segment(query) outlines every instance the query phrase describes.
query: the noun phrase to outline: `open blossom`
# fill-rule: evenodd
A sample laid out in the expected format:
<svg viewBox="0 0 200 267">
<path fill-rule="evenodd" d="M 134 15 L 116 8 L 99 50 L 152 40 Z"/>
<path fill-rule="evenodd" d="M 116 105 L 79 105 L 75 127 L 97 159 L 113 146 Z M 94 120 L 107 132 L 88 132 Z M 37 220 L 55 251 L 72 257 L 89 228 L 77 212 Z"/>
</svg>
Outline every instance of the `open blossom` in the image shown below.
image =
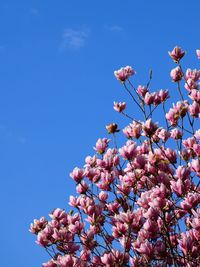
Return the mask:
<svg viewBox="0 0 200 267">
<path fill-rule="evenodd" d="M 153 247 L 151 243 L 147 241 L 143 242 L 145 243 L 140 243 L 139 247 L 138 245 L 137 247 L 136 244 L 134 246 L 135 250 L 142 254 L 143 254 L 149 257 L 151 254 L 153 250 Z"/>
<path fill-rule="evenodd" d="M 162 89 L 158 91 L 158 96 L 161 103 L 165 102 L 169 97 L 169 91 L 167 89 L 165 90 Z"/>
<path fill-rule="evenodd" d="M 200 78 L 200 70 L 195 69 L 191 70 L 193 69 L 187 69 L 185 77 L 186 80 L 191 79 L 195 82 L 199 80 Z"/>
<path fill-rule="evenodd" d="M 179 129 L 175 128 L 171 130 L 171 137 L 177 140 L 182 138 L 183 134 Z"/>
<path fill-rule="evenodd" d="M 180 81 L 184 75 L 180 67 L 179 66 L 171 70 L 170 75 L 173 81 L 176 82 Z"/>
<path fill-rule="evenodd" d="M 199 141 L 200 139 L 200 129 L 196 130 L 196 131 L 194 135 Z"/>
<path fill-rule="evenodd" d="M 168 52 L 170 56 L 174 61 L 174 62 L 179 63 L 179 62 L 184 55 L 185 55 L 185 51 L 183 51 L 180 47 L 176 46 L 171 52 Z"/>
<path fill-rule="evenodd" d="M 114 102 L 114 109 L 118 112 L 123 112 L 124 111 L 126 107 L 126 103 L 124 102 Z"/>
<path fill-rule="evenodd" d="M 114 74 L 117 79 L 123 83 L 124 82 L 131 76 L 135 74 L 136 73 L 134 69 L 132 67 L 128 66 L 124 67 L 123 67 L 116 71 L 114 71 Z"/>
<path fill-rule="evenodd" d="M 197 48 L 196 53 L 199 60 L 200 58 L 200 50 L 198 49 Z"/>
<path fill-rule="evenodd" d="M 131 159 L 136 156 L 137 152 L 136 147 L 136 143 L 130 140 L 126 142 L 126 145 L 119 149 L 119 153 L 121 154 L 124 159 Z"/>
<path fill-rule="evenodd" d="M 145 86 L 139 85 L 137 89 L 137 93 L 143 97 L 145 97 L 145 95 L 148 91 L 148 88 Z"/>
<path fill-rule="evenodd" d="M 188 78 L 185 83 L 184 87 L 190 92 L 192 91 L 190 90 L 197 89 L 198 89 L 199 86 L 198 83 L 193 80 L 194 79 Z"/>
<path fill-rule="evenodd" d="M 123 129 L 123 133 L 125 134 L 127 138 L 137 138 L 137 139 L 141 136 L 142 124 L 138 122 L 133 121 L 132 123 L 127 126 Z"/>
<path fill-rule="evenodd" d="M 155 123 L 151 120 L 153 119 L 149 119 L 142 125 L 143 135 L 146 136 L 151 136 L 155 133 L 158 128 L 158 127 L 157 123 Z"/>
<path fill-rule="evenodd" d="M 144 102 L 146 105 L 150 105 L 154 103 L 155 95 L 155 94 L 147 92 L 144 97 Z"/>
<path fill-rule="evenodd" d="M 191 115 L 191 116 L 196 117 L 198 117 L 196 118 L 200 117 L 200 104 L 198 102 L 194 101 L 190 106 L 189 104 L 188 110 Z"/>
<path fill-rule="evenodd" d="M 78 259 L 76 259 L 70 255 L 65 255 L 63 256 L 59 255 L 56 261 L 55 261 L 58 266 L 63 267 L 74 266 L 75 263 L 76 265 L 77 260 Z"/>
<path fill-rule="evenodd" d="M 173 108 L 169 108 L 171 109 L 167 112 L 169 113 L 166 113 L 166 118 L 170 123 L 172 126 L 176 126 L 180 117 L 179 114 L 179 112 Z"/>
<path fill-rule="evenodd" d="M 192 89 L 190 92 L 189 96 L 192 100 L 198 102 L 196 103 L 200 103 L 200 91 L 196 89 Z"/>
<path fill-rule="evenodd" d="M 100 137 L 96 143 L 96 145 L 95 149 L 99 154 L 103 154 L 107 148 L 108 146 L 108 144 L 110 140 L 106 138 L 100 139 Z"/>
<path fill-rule="evenodd" d="M 200 173 L 200 159 L 193 159 L 190 165 L 192 170 L 198 173 Z"/>
<path fill-rule="evenodd" d="M 29 231 L 35 234 L 39 233 L 42 229 L 44 229 L 48 222 L 47 221 L 45 218 L 46 217 L 41 217 L 38 221 L 36 218 L 32 224 L 31 222 L 30 229 Z"/>
<path fill-rule="evenodd" d="M 71 177 L 77 182 L 82 182 L 80 181 L 84 178 L 84 174 L 85 174 L 83 169 L 78 168 L 76 167 L 70 174 Z"/>
<path fill-rule="evenodd" d="M 179 119 L 184 117 L 186 114 L 188 110 L 189 105 L 188 102 L 189 101 L 179 101 L 175 104 L 173 104 L 173 108 L 170 108 L 170 109 L 168 113 L 166 113 L 166 118 L 170 123 L 172 126 L 176 126 L 178 122 Z"/>
</svg>

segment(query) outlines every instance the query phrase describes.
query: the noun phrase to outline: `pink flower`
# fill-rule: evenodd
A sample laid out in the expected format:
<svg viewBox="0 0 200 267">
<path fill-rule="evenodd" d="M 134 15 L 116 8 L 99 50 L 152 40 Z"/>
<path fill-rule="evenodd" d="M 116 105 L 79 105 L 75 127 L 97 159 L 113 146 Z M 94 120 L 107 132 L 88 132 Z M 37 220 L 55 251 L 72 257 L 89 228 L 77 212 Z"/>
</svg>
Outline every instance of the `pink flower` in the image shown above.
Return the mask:
<svg viewBox="0 0 200 267">
<path fill-rule="evenodd" d="M 119 149 L 119 153 L 121 154 L 124 159 L 126 159 L 130 160 L 137 155 L 136 144 L 135 142 L 129 140 L 129 141 L 126 142 L 126 145 Z"/>
<path fill-rule="evenodd" d="M 89 187 L 87 183 L 84 181 L 83 181 L 77 185 L 76 189 L 77 193 L 82 194 L 86 193 Z"/>
<path fill-rule="evenodd" d="M 171 130 L 171 137 L 176 140 L 181 139 L 183 135 L 183 134 L 179 129 L 175 128 L 176 129 Z"/>
<path fill-rule="evenodd" d="M 195 101 L 190 105 L 189 104 L 188 110 L 191 116 L 196 117 L 198 117 L 196 118 L 200 117 L 200 104 Z"/>
<path fill-rule="evenodd" d="M 84 226 L 83 223 L 79 222 L 81 221 L 77 221 L 73 224 L 70 224 L 68 228 L 69 231 L 73 234 L 77 234 L 81 233 L 82 230 Z"/>
<path fill-rule="evenodd" d="M 124 102 L 114 102 L 114 109 L 118 112 L 123 112 L 124 111 L 126 107 L 126 103 Z"/>
<path fill-rule="evenodd" d="M 77 198 L 71 195 L 69 198 L 70 200 L 69 201 L 69 205 L 75 207 L 77 207 L 79 203 L 78 202 Z"/>
<path fill-rule="evenodd" d="M 185 51 L 183 51 L 180 47 L 176 46 L 171 52 L 168 52 L 170 56 L 174 61 L 175 63 L 179 63 L 179 62 L 184 55 L 185 55 Z"/>
<path fill-rule="evenodd" d="M 36 234 L 40 231 L 44 229 L 48 222 L 47 221 L 45 218 L 46 217 L 41 217 L 39 220 L 35 219 L 33 223 L 31 223 L 29 231 L 34 234 Z"/>
<path fill-rule="evenodd" d="M 139 85 L 137 89 L 137 93 L 143 97 L 145 97 L 145 95 L 148 91 L 147 87 L 145 86 Z"/>
<path fill-rule="evenodd" d="M 158 226 L 156 222 L 149 219 L 147 219 L 145 223 L 143 225 L 143 229 L 147 231 L 148 232 L 155 233 L 153 234 L 158 234 L 159 231 Z"/>
<path fill-rule="evenodd" d="M 176 170 L 176 177 L 182 179 L 180 180 L 185 180 L 189 178 L 190 176 L 190 172 L 191 172 L 189 167 L 183 166 L 178 166 L 178 168 Z"/>
<path fill-rule="evenodd" d="M 198 49 L 197 48 L 196 53 L 199 60 L 200 58 L 200 50 Z"/>
<path fill-rule="evenodd" d="M 150 257 L 150 255 L 151 255 L 153 251 L 153 247 L 151 243 L 148 241 L 143 242 L 145 243 L 141 243 L 139 247 L 135 247 L 135 250 L 142 254 L 146 255 L 146 256 Z"/>
<path fill-rule="evenodd" d="M 116 71 L 114 71 L 114 74 L 117 79 L 123 83 L 131 76 L 135 74 L 136 73 L 134 69 L 133 71 L 133 68 L 129 66 L 125 66 L 127 67 L 122 67 L 122 68 Z"/>
<path fill-rule="evenodd" d="M 197 143 L 196 139 L 192 136 L 193 137 L 190 137 L 185 140 L 183 140 L 183 144 L 185 147 L 191 149 L 189 148 L 193 148 L 193 145 L 196 144 L 197 144 Z"/>
<path fill-rule="evenodd" d="M 148 119 L 148 120 L 144 122 L 146 123 L 143 123 L 142 127 L 143 131 L 143 135 L 146 136 L 151 136 L 155 133 L 158 128 L 158 125 L 151 120 L 153 119 Z"/>
<path fill-rule="evenodd" d="M 171 108 L 170 109 L 166 115 L 165 115 L 167 120 L 169 121 L 172 126 L 176 126 L 178 122 L 180 116 L 179 115 L 178 111 L 174 110 L 176 109 Z"/>
<path fill-rule="evenodd" d="M 160 99 L 161 102 L 165 102 L 169 97 L 169 92 L 170 91 L 161 89 L 158 93 L 158 95 Z"/>
<path fill-rule="evenodd" d="M 155 95 L 155 94 L 147 92 L 144 97 L 144 102 L 146 105 L 150 105 L 154 103 Z"/>
<path fill-rule="evenodd" d="M 85 160 L 86 165 L 84 166 L 91 166 L 89 167 L 95 166 L 97 157 L 96 156 L 95 154 L 93 157 L 89 156 L 86 157 Z"/>
<path fill-rule="evenodd" d="M 188 78 L 184 86 L 185 86 L 185 87 L 189 92 L 193 89 L 198 89 L 198 85 L 193 79 L 189 78 Z"/>
<path fill-rule="evenodd" d="M 197 157 L 200 157 L 200 144 L 194 144 L 193 146 L 193 150 Z"/>
<path fill-rule="evenodd" d="M 123 129 L 123 133 L 125 134 L 127 138 L 134 138 L 138 139 L 141 136 L 142 124 L 134 121 L 132 123 L 127 126 Z"/>
<path fill-rule="evenodd" d="M 196 130 L 196 131 L 194 135 L 199 141 L 200 139 L 200 129 Z"/>
<path fill-rule="evenodd" d="M 190 92 L 189 96 L 192 100 L 197 102 L 200 103 L 200 91 L 195 89 L 192 89 Z"/>
<path fill-rule="evenodd" d="M 70 267 L 74 266 L 75 262 L 76 264 L 76 259 L 74 259 L 71 255 L 67 255 L 67 254 L 63 256 L 59 255 L 56 261 L 57 265 L 61 267 L 67 267 L 71 266 Z"/>
<path fill-rule="evenodd" d="M 51 237 L 53 233 L 53 228 L 49 225 L 45 225 L 47 226 L 43 229 L 45 230 L 40 231 L 37 236 L 37 240 L 36 243 L 44 247 L 45 247 L 49 244 Z"/>
<path fill-rule="evenodd" d="M 185 77 L 186 80 L 191 79 L 195 82 L 199 80 L 200 78 L 200 70 L 195 69 L 191 70 L 193 69 L 187 69 Z"/>
<path fill-rule="evenodd" d="M 180 67 L 179 66 L 171 70 L 170 75 L 173 81 L 176 82 L 180 81 L 184 75 Z"/>
<path fill-rule="evenodd" d="M 177 181 L 172 180 L 170 181 L 172 190 L 179 196 L 181 196 L 186 193 L 189 189 L 191 185 L 190 181 L 188 180 L 185 182 L 179 178 Z"/>
<path fill-rule="evenodd" d="M 182 201 L 180 205 L 182 209 L 186 210 L 186 211 L 191 209 L 195 207 L 197 206 L 195 205 L 198 205 L 200 201 L 200 194 L 198 193 L 188 193 L 184 200 Z"/>
<path fill-rule="evenodd" d="M 49 214 L 49 216 L 53 219 L 60 221 L 66 221 L 67 219 L 67 215 L 66 213 L 63 209 L 57 208 L 53 210 L 52 213 Z"/>
<path fill-rule="evenodd" d="M 107 193 L 103 191 L 102 190 L 99 194 L 99 197 L 100 201 L 105 202 L 106 201 L 108 197 L 108 193 Z"/>
<path fill-rule="evenodd" d="M 166 130 L 162 128 L 159 128 L 156 132 L 155 134 L 163 141 L 166 142 L 170 136 L 171 134 Z"/>
<path fill-rule="evenodd" d="M 108 144 L 110 140 L 106 138 L 101 139 L 99 138 L 96 143 L 96 147 L 94 148 L 99 154 L 103 154 L 104 153 L 108 146 Z"/>
<path fill-rule="evenodd" d="M 196 172 L 200 172 L 200 160 L 198 159 L 193 159 L 190 165 L 192 170 Z"/>
<path fill-rule="evenodd" d="M 80 183 L 84 177 L 84 170 L 76 167 L 72 172 L 71 174 L 70 172 L 70 176 L 78 183 Z"/>
<path fill-rule="evenodd" d="M 184 254 L 184 255 L 188 255 L 189 253 L 191 254 L 195 249 L 194 243 L 194 239 L 192 235 L 192 232 L 188 231 L 185 233 L 181 233 L 181 239 L 178 240 L 179 245 Z"/>
<path fill-rule="evenodd" d="M 120 131 L 118 128 L 118 125 L 115 123 L 110 123 L 112 124 L 106 125 L 106 128 L 108 132 L 108 134 L 113 134 Z"/>
<path fill-rule="evenodd" d="M 183 149 L 180 153 L 181 158 L 186 161 L 189 161 L 192 155 L 191 150 L 187 149 Z"/>
</svg>

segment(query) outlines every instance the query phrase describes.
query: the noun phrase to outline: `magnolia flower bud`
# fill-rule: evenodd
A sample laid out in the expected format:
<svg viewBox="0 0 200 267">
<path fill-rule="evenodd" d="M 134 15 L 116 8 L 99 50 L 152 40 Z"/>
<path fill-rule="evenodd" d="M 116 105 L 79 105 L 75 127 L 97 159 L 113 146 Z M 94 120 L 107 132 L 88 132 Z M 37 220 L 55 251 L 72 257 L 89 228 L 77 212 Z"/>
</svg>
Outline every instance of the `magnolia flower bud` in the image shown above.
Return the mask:
<svg viewBox="0 0 200 267">
<path fill-rule="evenodd" d="M 185 51 L 183 51 L 180 47 L 176 46 L 171 52 L 168 52 L 170 56 L 174 61 L 175 63 L 179 63 L 179 62 L 184 55 L 185 55 Z"/>
<path fill-rule="evenodd" d="M 106 128 L 109 134 L 114 134 L 115 132 L 119 132 L 118 125 L 114 123 L 110 123 L 112 124 L 107 125 Z"/>
</svg>

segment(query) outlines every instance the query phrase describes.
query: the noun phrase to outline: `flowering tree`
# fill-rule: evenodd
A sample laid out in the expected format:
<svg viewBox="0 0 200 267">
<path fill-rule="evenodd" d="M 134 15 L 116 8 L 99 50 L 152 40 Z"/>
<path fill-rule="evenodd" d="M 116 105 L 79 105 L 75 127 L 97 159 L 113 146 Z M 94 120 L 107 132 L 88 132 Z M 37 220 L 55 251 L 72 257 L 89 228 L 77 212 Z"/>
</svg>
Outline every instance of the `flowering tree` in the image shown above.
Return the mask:
<svg viewBox="0 0 200 267">
<path fill-rule="evenodd" d="M 122 130 L 127 140 L 121 148 L 117 148 L 117 138 L 118 126 L 114 123 L 106 126 L 108 132 L 113 138 L 113 147 L 109 147 L 111 140 L 106 138 L 98 139 L 95 148 L 95 154 L 86 158 L 84 168 L 75 168 L 70 175 L 76 183 L 77 196 L 70 196 L 69 205 L 74 208 L 70 212 L 57 208 L 48 215 L 52 218 L 48 221 L 43 217 L 33 222 L 30 227 L 30 231 L 36 235 L 38 244 L 45 248 L 51 258 L 43 267 L 65 267 L 78 266 L 82 267 L 93 266 L 119 267 L 126 266 L 180 266 L 195 267 L 200 266 L 200 180 L 200 131 L 199 127 L 200 109 L 200 92 L 198 86 L 200 71 L 195 69 L 188 69 L 184 71 L 180 62 L 185 53 L 180 47 L 175 47 L 169 54 L 177 65 L 170 73 L 172 80 L 176 85 L 180 100 L 170 108 L 166 110 L 166 101 L 170 98 L 168 90 L 150 91 L 152 72 L 146 86 L 135 87 L 130 79 L 135 73 L 132 67 L 128 66 L 113 72 L 128 93 L 143 116 L 144 121 L 126 114 L 126 102 L 114 102 L 114 109 L 122 115 L 130 119 L 131 123 Z M 160 109 L 164 119 L 161 126 L 154 122 L 155 112 Z M 197 50 L 197 55 L 200 60 L 200 50 Z"/>
</svg>

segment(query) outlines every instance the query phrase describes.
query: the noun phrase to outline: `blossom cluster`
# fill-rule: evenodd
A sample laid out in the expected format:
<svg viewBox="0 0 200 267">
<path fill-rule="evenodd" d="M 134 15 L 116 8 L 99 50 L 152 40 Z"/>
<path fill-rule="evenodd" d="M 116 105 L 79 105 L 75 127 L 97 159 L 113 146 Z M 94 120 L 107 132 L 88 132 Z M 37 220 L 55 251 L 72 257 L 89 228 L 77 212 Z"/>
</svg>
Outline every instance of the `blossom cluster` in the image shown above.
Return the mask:
<svg viewBox="0 0 200 267">
<path fill-rule="evenodd" d="M 199 266 L 200 260 L 199 251 L 200 247 L 200 137 L 199 119 L 200 115 L 200 94 L 199 87 L 200 71 L 188 69 L 184 72 L 180 63 L 185 53 L 180 47 L 176 47 L 168 54 L 178 66 L 171 71 L 170 75 L 177 86 L 177 94 L 180 93 L 180 100 L 166 111 L 166 107 L 169 97 L 169 90 L 163 88 L 152 93 L 150 89 L 151 76 L 146 86 L 139 85 L 135 88 L 129 78 L 137 72 L 130 66 L 122 68 L 114 73 L 117 79 L 121 82 L 136 104 L 145 120 L 133 118 L 126 113 L 126 102 L 114 102 L 114 110 L 132 121 L 122 131 L 126 142 L 119 148 L 116 141 L 116 135 L 119 131 L 117 123 L 113 123 L 106 126 L 109 135 L 113 137 L 113 147 L 111 138 L 98 138 L 94 148 L 95 154 L 86 157 L 84 166 L 80 168 L 76 167 L 70 175 L 76 184 L 77 196 L 71 195 L 69 201 L 72 210 L 68 211 L 58 208 L 50 213 L 50 221 L 42 217 L 31 224 L 30 231 L 37 236 L 36 242 L 47 250 L 51 258 L 43 267 L 71 267 L 75 266 L 86 267 L 115 267 L 130 266 L 134 267 L 145 266 L 179 266 L 194 267 Z M 160 125 L 155 122 L 154 115 L 159 107 L 164 109 L 163 120 L 166 125 Z M 196 55 L 200 58 L 199 49 Z"/>
</svg>

